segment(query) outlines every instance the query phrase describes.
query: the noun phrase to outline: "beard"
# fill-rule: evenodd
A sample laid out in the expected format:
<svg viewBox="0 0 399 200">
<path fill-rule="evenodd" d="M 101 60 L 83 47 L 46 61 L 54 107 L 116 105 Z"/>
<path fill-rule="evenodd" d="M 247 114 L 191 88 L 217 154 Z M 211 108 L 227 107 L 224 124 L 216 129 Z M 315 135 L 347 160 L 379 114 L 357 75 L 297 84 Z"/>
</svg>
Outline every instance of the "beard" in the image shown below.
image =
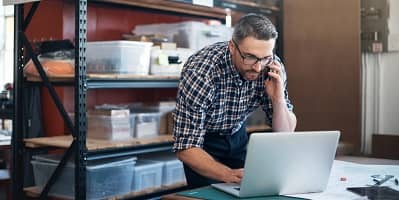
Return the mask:
<svg viewBox="0 0 399 200">
<path fill-rule="evenodd" d="M 258 79 L 258 78 L 261 73 L 262 72 L 257 72 L 253 70 L 245 70 L 247 71 L 243 71 L 243 75 L 244 79 L 249 80 L 254 80 Z"/>
</svg>

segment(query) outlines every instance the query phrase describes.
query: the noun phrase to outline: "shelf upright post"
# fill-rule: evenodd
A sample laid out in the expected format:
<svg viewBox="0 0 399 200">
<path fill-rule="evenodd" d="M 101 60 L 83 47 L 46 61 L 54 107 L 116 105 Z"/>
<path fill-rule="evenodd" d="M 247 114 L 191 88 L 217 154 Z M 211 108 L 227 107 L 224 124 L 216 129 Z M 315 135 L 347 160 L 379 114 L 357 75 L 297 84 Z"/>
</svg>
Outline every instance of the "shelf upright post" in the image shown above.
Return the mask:
<svg viewBox="0 0 399 200">
<path fill-rule="evenodd" d="M 13 95 L 14 103 L 14 108 L 12 139 L 12 199 L 23 199 L 24 172 L 23 161 L 23 134 L 24 127 L 23 118 L 23 75 L 23 56 L 22 41 L 20 40 L 20 36 L 23 29 L 23 22 L 24 12 L 23 5 L 19 4 L 14 6 L 14 49 L 14 97 Z"/>
<path fill-rule="evenodd" d="M 86 199 L 86 172 L 87 158 L 86 135 L 86 92 L 87 88 L 86 73 L 86 57 L 87 13 L 87 0 L 76 0 L 75 3 L 75 117 L 75 133 L 77 133 L 74 137 L 76 147 L 75 156 L 75 199 Z"/>
</svg>

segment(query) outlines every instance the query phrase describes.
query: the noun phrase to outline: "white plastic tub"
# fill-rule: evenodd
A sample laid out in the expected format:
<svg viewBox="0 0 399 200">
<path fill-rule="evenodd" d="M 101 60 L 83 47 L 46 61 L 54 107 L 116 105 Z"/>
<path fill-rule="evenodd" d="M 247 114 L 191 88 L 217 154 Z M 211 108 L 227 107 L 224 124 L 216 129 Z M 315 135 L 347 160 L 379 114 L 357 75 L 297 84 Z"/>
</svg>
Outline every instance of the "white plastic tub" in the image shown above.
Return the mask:
<svg viewBox="0 0 399 200">
<path fill-rule="evenodd" d="M 159 162 L 144 160 L 138 160 L 134 168 L 134 175 L 132 181 L 132 190 L 135 191 L 139 191 L 144 190 L 150 188 L 156 188 L 161 187 L 162 183 L 162 169 L 163 163 Z"/>
<path fill-rule="evenodd" d="M 166 153 L 154 153 L 141 156 L 140 155 L 140 159 L 147 160 L 162 162 L 163 164 L 162 171 L 163 169 L 162 176 L 162 185 L 165 186 L 172 185 L 178 183 L 185 182 L 186 180 L 183 165 L 183 163 L 179 160 L 177 158 L 173 153 L 169 153 L 164 152 Z"/>
<path fill-rule="evenodd" d="M 125 74 L 144 75 L 148 75 L 149 71 L 150 55 L 152 43 L 148 42 L 124 41 L 106 41 L 102 42 L 87 42 L 87 73 L 104 73 Z"/>
</svg>

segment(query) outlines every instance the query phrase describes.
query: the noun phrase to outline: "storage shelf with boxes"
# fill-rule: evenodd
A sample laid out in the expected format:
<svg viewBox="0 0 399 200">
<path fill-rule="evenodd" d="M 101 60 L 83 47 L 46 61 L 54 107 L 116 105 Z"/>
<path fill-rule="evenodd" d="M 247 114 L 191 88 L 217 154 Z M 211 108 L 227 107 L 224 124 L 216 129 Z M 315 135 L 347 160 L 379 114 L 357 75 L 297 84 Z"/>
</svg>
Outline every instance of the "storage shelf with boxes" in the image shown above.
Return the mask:
<svg viewBox="0 0 399 200">
<path fill-rule="evenodd" d="M 17 52 L 17 58 L 25 54 L 30 42 L 20 42 L 24 39 L 32 40 L 42 33 L 36 23 L 46 21 L 47 16 L 51 15 L 54 19 L 56 26 L 43 33 L 49 38 L 55 33 L 54 38 L 76 38 L 74 60 L 78 61 L 87 60 L 87 75 L 84 62 L 75 62 L 78 74 L 69 74 L 63 77 L 68 79 L 69 85 L 75 88 L 60 89 L 61 98 L 51 97 L 63 115 L 65 121 L 70 122 L 62 108 L 69 97 L 73 97 L 74 107 L 71 102 L 66 102 L 67 111 L 74 111 L 79 120 L 75 127 L 70 126 L 76 134 L 72 137 L 71 135 L 27 139 L 25 130 L 20 129 L 16 132 L 15 149 L 29 150 L 41 147 L 55 147 L 60 151 L 69 148 L 76 158 L 74 165 L 66 164 L 64 174 L 77 169 L 71 176 L 76 180 L 74 184 L 67 184 L 77 190 L 71 195 L 77 199 L 92 198 L 108 198 L 110 194 L 103 194 L 96 190 L 92 190 L 92 175 L 80 176 L 83 171 L 92 174 L 91 167 L 107 167 L 108 173 L 112 173 L 108 167 L 114 167 L 127 164 L 123 161 L 110 164 L 91 165 L 93 161 L 126 156 L 135 156 L 147 153 L 161 151 L 170 151 L 173 143 L 172 135 L 163 135 L 139 138 L 132 138 L 131 131 L 139 123 L 139 127 L 155 127 L 159 122 L 159 134 L 168 133 L 169 126 L 162 126 L 163 116 L 151 116 L 147 122 L 147 114 L 139 114 L 133 117 L 136 121 L 131 124 L 130 117 L 134 112 L 129 112 L 130 138 L 121 140 L 118 134 L 111 134 L 105 132 L 114 132 L 114 127 L 122 127 L 113 116 L 99 117 L 95 114 L 89 112 L 85 113 L 87 108 L 91 109 L 93 104 L 114 103 L 124 98 L 134 101 L 158 101 L 162 98 L 132 98 L 128 95 L 108 101 L 107 97 L 102 96 L 102 99 L 96 99 L 97 95 L 117 92 L 106 89 L 111 88 L 134 88 L 132 94 L 144 88 L 168 88 L 160 94 L 172 93 L 176 91 L 180 66 L 192 51 L 181 55 L 179 49 L 175 52 L 168 52 L 168 49 L 162 48 L 161 56 L 155 54 L 159 64 L 178 64 L 175 69 L 153 68 L 146 63 L 151 63 L 151 45 L 141 45 L 137 43 L 131 47 L 125 47 L 126 41 L 119 41 L 121 35 L 127 31 L 126 27 L 132 28 L 143 21 L 136 16 L 147 15 L 157 15 L 149 21 L 155 24 L 164 21 L 175 22 L 189 20 L 200 20 L 200 18 L 224 20 L 225 14 L 224 8 L 206 8 L 189 4 L 178 3 L 167 0 L 161 0 L 156 4 L 143 0 L 132 1 L 128 0 L 106 0 L 76 1 L 76 5 L 68 1 L 60 0 L 42 0 L 39 7 L 35 3 L 24 8 L 35 8 L 28 15 L 33 14 L 37 8 L 38 12 L 34 15 L 36 19 L 32 21 L 35 26 L 29 26 L 29 38 L 20 33 L 16 39 L 19 50 L 19 45 L 24 46 L 23 51 Z M 171 177 L 162 178 L 161 187 L 145 189 L 135 192 L 130 192 L 133 196 L 161 191 L 158 195 L 185 185 L 180 183 L 173 184 Z M 26 174 L 16 176 L 16 186 L 12 196 L 24 198 L 24 193 L 20 190 L 24 187 L 23 178 Z M 14 167 L 22 173 L 25 166 L 29 164 L 23 158 L 22 151 L 15 151 L 16 158 Z M 91 137 L 90 129 L 87 133 L 86 128 L 91 129 L 96 128 L 98 124 L 103 124 L 106 137 L 101 139 Z M 31 161 L 38 167 L 58 166 L 62 169 L 62 164 L 58 165 L 53 162 L 36 157 Z M 179 165 L 177 160 L 163 162 L 162 172 L 168 165 L 167 172 Z M 199 30 L 193 25 L 195 32 L 201 32 L 201 37 L 209 35 L 211 40 L 221 35 L 211 31 L 205 32 Z M 129 198 L 129 194 L 122 194 L 122 187 L 115 189 L 113 198 Z M 94 51 L 90 49 L 96 44 L 87 41 L 99 41 L 100 46 L 115 45 L 105 50 L 96 46 Z M 23 19 L 23 7 L 16 8 L 16 19 Z M 19 70 L 16 82 L 25 85 L 25 78 L 18 76 L 23 73 Z M 101 26 L 120 19 L 125 21 L 121 23 L 112 23 L 112 32 L 109 26 Z M 96 26 L 86 26 L 96 20 L 104 22 Z M 45 129 L 49 133 L 63 134 L 64 130 L 56 131 Z M 101 186 L 97 186 L 105 192 L 113 187 Z M 25 191 L 35 191 L 40 193 L 40 188 L 30 188 Z M 153 74 L 168 75 L 154 78 L 147 74 Z M 103 89 L 107 90 L 96 90 L 91 93 L 86 93 L 86 89 Z M 23 95 L 17 95 L 18 102 L 22 102 Z M 191 37 L 194 33 L 187 29 L 187 36 Z M 51 92 L 51 84 L 47 81 L 43 84 L 49 87 Z M 20 119 L 18 127 L 22 127 L 24 121 Z M 175 17 L 180 13 L 184 13 L 189 15 Z M 19 111 L 24 111 L 23 106 L 18 105 Z M 17 30 L 24 31 L 20 26 L 16 26 Z M 15 66 L 22 66 L 19 60 Z M 95 137 L 101 131 L 95 130 Z M 69 28 L 75 26 L 75 32 Z M 51 107 L 51 113 L 57 108 Z M 41 196 L 47 197 L 46 191 Z M 162 174 L 172 174 L 175 172 L 168 172 Z M 131 65 L 123 65 L 127 61 Z M 87 45 L 87 52 L 83 50 Z M 45 117 L 53 119 L 51 115 Z M 17 94 L 22 94 L 20 89 Z M 76 145 L 71 145 L 74 140 Z M 143 7 L 151 9 L 139 9 Z M 110 54 L 100 55 L 106 52 Z M 192 43 L 196 41 L 189 39 Z"/>
<path fill-rule="evenodd" d="M 131 183 L 134 176 L 133 175 L 136 157 L 131 157 L 129 158 L 123 158 L 99 160 L 89 162 L 87 166 L 87 194 L 86 192 L 87 199 L 103 199 L 105 198 L 128 193 L 131 191 Z M 40 188 L 45 186 L 45 185 L 51 176 L 60 161 L 61 155 L 53 154 L 49 154 L 45 155 L 40 155 L 34 156 L 32 161 L 34 176 L 36 186 Z M 75 166 L 71 160 L 62 172 L 59 179 L 51 189 L 49 193 L 51 195 L 66 198 L 73 198 L 75 192 L 74 187 L 74 171 Z"/>
</svg>

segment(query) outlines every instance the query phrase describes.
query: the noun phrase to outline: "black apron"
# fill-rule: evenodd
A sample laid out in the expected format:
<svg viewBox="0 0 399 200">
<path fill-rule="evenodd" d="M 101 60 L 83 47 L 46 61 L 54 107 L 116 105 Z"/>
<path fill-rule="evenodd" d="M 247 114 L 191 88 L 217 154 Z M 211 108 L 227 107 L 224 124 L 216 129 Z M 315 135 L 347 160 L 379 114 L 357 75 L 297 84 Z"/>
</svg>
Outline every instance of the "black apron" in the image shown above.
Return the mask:
<svg viewBox="0 0 399 200">
<path fill-rule="evenodd" d="M 203 149 L 209 154 L 216 160 L 221 163 L 233 169 L 243 168 L 244 166 L 246 151 L 248 140 L 248 133 L 247 135 L 245 124 L 244 123 L 240 129 L 232 135 L 221 135 L 218 133 L 205 133 L 204 140 Z M 193 188 L 200 187 L 212 184 L 218 182 L 218 181 L 205 177 L 199 174 L 194 171 L 188 166 L 184 164 L 184 169 L 188 186 L 189 188 Z"/>
</svg>

